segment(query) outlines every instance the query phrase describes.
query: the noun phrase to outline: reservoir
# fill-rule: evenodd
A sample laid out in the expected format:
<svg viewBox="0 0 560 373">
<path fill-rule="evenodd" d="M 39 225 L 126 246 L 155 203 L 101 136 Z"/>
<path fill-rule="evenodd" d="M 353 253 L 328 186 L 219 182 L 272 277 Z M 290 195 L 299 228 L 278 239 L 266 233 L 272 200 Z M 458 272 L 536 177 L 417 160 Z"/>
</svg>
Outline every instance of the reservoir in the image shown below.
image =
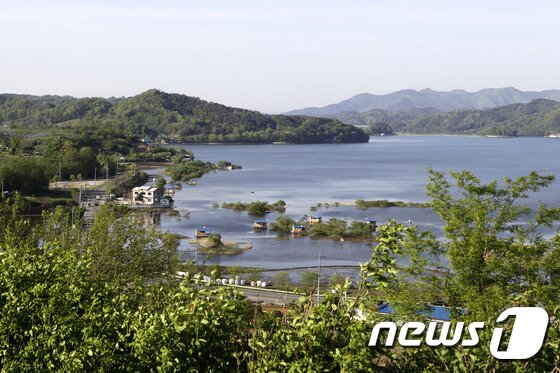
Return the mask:
<svg viewBox="0 0 560 373">
<path fill-rule="evenodd" d="M 285 214 L 296 220 L 307 214 L 320 216 L 325 220 L 334 217 L 352 221 L 373 218 L 382 224 L 393 218 L 403 223 L 410 221 L 422 229 L 441 234 L 442 222 L 431 210 L 422 208 L 378 208 L 363 210 L 345 206 L 323 207 L 314 212 L 309 209 L 318 203 L 331 202 L 350 203 L 357 199 L 374 200 L 382 199 L 417 202 L 429 201 L 424 191 L 427 180 L 427 166 L 439 171 L 469 169 L 484 181 L 523 175 L 535 170 L 543 174 L 560 175 L 560 138 L 496 138 L 449 136 L 389 136 L 372 138 L 369 143 L 356 144 L 278 145 L 183 145 L 187 149 L 192 150 L 198 159 L 214 162 L 225 160 L 244 166 L 241 170 L 213 172 L 202 177 L 196 186 L 185 185 L 175 193 L 175 207 L 183 213 L 189 211 L 189 217 L 161 216 L 161 230 L 192 237 L 197 226 L 209 226 L 224 239 L 253 244 L 252 250 L 239 255 L 199 257 L 199 263 L 272 268 L 288 268 L 317 266 L 320 255 L 322 266 L 341 266 L 338 272 L 350 271 L 343 268 L 369 260 L 372 244 L 295 238 L 279 240 L 274 232 L 254 232 L 252 228 L 254 216 L 211 206 L 216 203 L 284 200 L 287 204 Z M 539 201 L 554 205 L 559 205 L 560 183 L 557 179 L 551 186 L 530 199 L 529 204 L 535 207 Z M 195 247 L 183 239 L 180 246 L 184 259 L 195 257 Z M 277 214 L 272 213 L 264 218 L 272 222 Z"/>
</svg>

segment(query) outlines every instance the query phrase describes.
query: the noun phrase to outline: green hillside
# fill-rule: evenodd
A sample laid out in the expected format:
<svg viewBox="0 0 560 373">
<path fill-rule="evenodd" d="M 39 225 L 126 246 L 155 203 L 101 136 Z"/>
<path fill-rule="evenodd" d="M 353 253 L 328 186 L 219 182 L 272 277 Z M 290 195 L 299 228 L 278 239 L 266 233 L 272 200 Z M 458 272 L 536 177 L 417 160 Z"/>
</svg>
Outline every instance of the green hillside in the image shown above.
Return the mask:
<svg viewBox="0 0 560 373">
<path fill-rule="evenodd" d="M 128 137 L 139 136 L 146 136 L 153 140 L 164 139 L 189 143 L 217 142 L 222 143 L 269 143 L 276 142 L 299 143 L 335 143 L 368 142 L 368 136 L 361 130 L 332 119 L 279 115 L 268 115 L 253 111 L 230 107 L 179 94 L 171 94 L 153 89 L 133 97 L 120 99 L 86 98 L 75 98 L 67 96 L 37 96 L 5 94 L 0 96 L 0 123 L 12 128 L 21 129 L 77 128 L 81 131 L 90 131 L 112 133 Z"/>
<path fill-rule="evenodd" d="M 515 104 L 484 110 L 461 110 L 449 112 L 439 112 L 433 109 L 419 109 L 407 111 L 393 112 L 382 110 L 374 110 L 359 114 L 346 114 L 340 119 L 347 123 L 357 125 L 372 125 L 379 126 L 379 122 L 388 124 L 394 132 L 425 134 L 465 134 L 511 136 L 543 136 L 560 133 L 560 103 L 552 100 L 539 99 L 526 104 Z"/>
</svg>

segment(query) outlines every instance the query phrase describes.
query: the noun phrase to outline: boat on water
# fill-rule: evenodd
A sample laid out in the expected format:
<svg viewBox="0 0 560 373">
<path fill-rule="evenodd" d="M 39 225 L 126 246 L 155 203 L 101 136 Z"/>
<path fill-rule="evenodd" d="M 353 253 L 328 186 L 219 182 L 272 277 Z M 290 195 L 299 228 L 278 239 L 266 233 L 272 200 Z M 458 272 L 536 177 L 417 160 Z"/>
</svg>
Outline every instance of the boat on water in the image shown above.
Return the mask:
<svg viewBox="0 0 560 373">
<path fill-rule="evenodd" d="M 189 180 L 187 184 L 193 186 L 197 185 L 197 182 L 193 180 Z"/>
</svg>

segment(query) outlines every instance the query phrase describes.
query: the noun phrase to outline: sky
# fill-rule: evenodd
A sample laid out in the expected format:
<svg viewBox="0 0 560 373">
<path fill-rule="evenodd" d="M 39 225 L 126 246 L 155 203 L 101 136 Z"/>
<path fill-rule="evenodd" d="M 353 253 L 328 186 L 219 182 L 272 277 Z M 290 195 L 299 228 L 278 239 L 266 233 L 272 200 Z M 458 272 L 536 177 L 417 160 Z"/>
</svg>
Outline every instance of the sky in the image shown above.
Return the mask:
<svg viewBox="0 0 560 373">
<path fill-rule="evenodd" d="M 131 96 L 152 88 L 194 96 L 228 105 L 275 113 L 311 106 L 324 106 L 363 92 L 382 94 L 398 90 L 431 88 L 438 90 L 464 89 L 474 91 L 484 88 L 513 86 L 523 90 L 560 89 L 560 1 L 530 0 L 460 0 L 310 1 L 165 1 L 104 1 L 52 1 L 0 0 L 0 92 L 84 96 Z"/>
</svg>

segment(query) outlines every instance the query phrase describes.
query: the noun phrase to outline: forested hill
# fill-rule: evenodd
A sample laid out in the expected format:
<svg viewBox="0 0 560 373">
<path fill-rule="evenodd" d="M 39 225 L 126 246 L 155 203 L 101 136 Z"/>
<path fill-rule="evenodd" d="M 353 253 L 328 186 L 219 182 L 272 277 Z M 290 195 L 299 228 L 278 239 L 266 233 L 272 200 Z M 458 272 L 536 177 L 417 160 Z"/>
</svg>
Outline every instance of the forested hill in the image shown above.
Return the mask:
<svg viewBox="0 0 560 373">
<path fill-rule="evenodd" d="M 539 99 L 526 104 L 514 104 L 486 110 L 462 110 L 445 113 L 428 113 L 413 115 L 409 118 L 400 114 L 400 118 L 388 122 L 395 132 L 403 132 L 425 134 L 466 134 L 508 136 L 545 136 L 560 133 L 560 103 L 555 101 Z"/>
<path fill-rule="evenodd" d="M 76 98 L 68 96 L 40 96 L 0 94 L 0 123 L 13 128 L 45 129 L 54 127 L 58 129 L 63 128 L 111 133 L 128 136 L 146 136 L 152 139 L 167 139 L 184 142 L 201 143 L 209 142 L 224 143 L 269 143 L 276 142 L 299 143 L 337 143 L 366 142 L 370 139 L 362 130 L 333 119 L 280 115 L 268 115 L 253 111 L 229 107 L 180 94 L 171 94 L 153 89 L 129 98 Z"/>
<path fill-rule="evenodd" d="M 407 111 L 395 112 L 380 110 L 374 110 L 359 114 L 353 113 L 348 113 L 340 119 L 347 123 L 358 125 L 370 125 L 374 128 L 378 127 L 381 123 L 389 125 L 391 130 L 395 132 L 425 134 L 465 134 L 511 136 L 543 136 L 560 133 L 560 102 L 549 100 L 539 99 L 526 104 L 515 104 L 484 110 L 462 110 L 450 112 L 439 112 L 433 109 L 419 109 Z"/>
</svg>

